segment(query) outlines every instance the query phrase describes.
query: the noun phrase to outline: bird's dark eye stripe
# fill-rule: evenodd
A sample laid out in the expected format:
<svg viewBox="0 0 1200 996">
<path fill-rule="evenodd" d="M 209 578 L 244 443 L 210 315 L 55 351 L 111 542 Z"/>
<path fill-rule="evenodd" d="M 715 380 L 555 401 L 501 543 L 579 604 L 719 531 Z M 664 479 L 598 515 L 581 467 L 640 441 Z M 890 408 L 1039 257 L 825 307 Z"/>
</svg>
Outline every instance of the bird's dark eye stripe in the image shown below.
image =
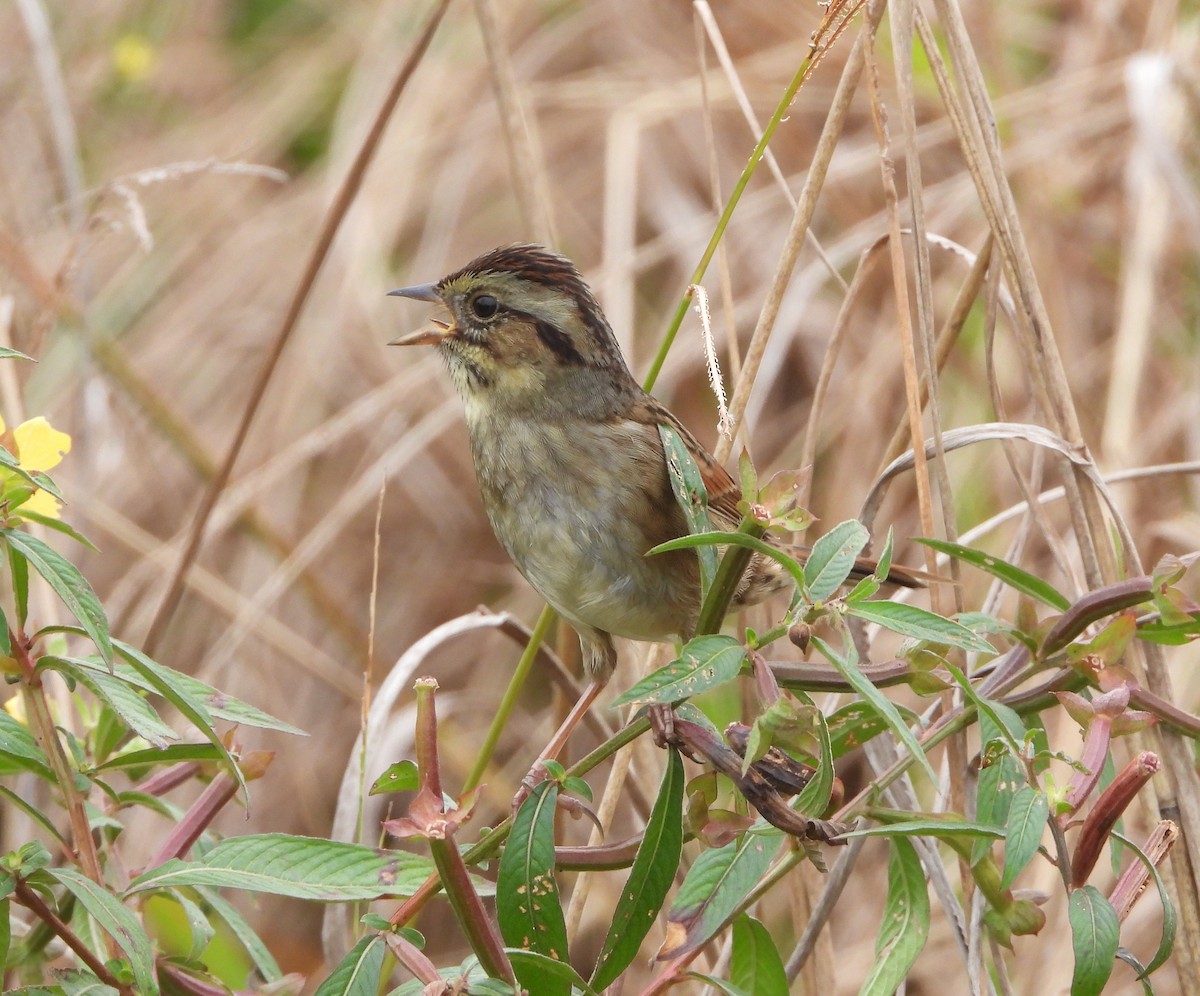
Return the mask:
<svg viewBox="0 0 1200 996">
<path fill-rule="evenodd" d="M 583 356 L 574 345 L 569 335 L 553 324 L 543 319 L 532 316 L 523 316 L 532 322 L 535 331 L 539 338 L 562 362 L 573 365 L 584 365 L 586 361 Z"/>
</svg>

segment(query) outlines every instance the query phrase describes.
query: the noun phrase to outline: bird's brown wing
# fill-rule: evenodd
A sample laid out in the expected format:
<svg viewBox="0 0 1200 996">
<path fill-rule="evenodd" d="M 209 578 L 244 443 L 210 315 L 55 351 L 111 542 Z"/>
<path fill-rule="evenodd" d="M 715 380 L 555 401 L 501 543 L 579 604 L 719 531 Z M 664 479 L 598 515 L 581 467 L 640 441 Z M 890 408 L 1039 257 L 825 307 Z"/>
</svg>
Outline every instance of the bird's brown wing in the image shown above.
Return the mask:
<svg viewBox="0 0 1200 996">
<path fill-rule="evenodd" d="M 629 416 L 633 421 L 657 427 L 665 424 L 675 431 L 683 441 L 698 468 L 707 493 L 708 507 L 715 528 L 732 529 L 742 520 L 738 505 L 742 497 L 740 486 L 683 424 L 672 413 L 649 395 L 632 405 Z"/>
<path fill-rule="evenodd" d="M 708 509 L 715 529 L 735 529 L 743 516 L 737 506 L 743 497 L 740 486 L 732 477 L 669 410 L 647 395 L 633 405 L 628 415 L 631 420 L 648 425 L 668 425 L 680 435 L 696 463 L 708 495 Z M 920 588 L 930 583 L 947 580 L 919 570 L 892 564 L 885 582 L 907 587 Z M 872 575 L 878 567 L 876 562 L 867 558 L 858 558 L 851 572 L 852 580 Z M 784 548 L 803 562 L 810 551 L 808 547 L 789 546 Z"/>
</svg>

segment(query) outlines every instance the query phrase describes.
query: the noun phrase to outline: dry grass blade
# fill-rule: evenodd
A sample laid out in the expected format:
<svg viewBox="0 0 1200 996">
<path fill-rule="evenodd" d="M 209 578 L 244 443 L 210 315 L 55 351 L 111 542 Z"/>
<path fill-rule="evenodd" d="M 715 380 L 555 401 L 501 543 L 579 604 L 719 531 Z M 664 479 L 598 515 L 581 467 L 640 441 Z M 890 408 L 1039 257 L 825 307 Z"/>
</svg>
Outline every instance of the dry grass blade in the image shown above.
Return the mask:
<svg viewBox="0 0 1200 996">
<path fill-rule="evenodd" d="M 148 652 L 153 653 L 167 626 L 182 594 L 185 576 L 189 571 L 203 541 L 209 518 L 241 452 L 266 390 L 341 224 L 361 185 L 367 169 L 382 138 L 383 131 L 408 83 L 424 55 L 449 5 L 450 0 L 438 0 L 395 79 L 328 213 L 288 310 L 282 321 L 250 393 L 250 397 L 232 441 L 195 514 L 189 536 L 156 614 L 143 642 Z"/>
</svg>

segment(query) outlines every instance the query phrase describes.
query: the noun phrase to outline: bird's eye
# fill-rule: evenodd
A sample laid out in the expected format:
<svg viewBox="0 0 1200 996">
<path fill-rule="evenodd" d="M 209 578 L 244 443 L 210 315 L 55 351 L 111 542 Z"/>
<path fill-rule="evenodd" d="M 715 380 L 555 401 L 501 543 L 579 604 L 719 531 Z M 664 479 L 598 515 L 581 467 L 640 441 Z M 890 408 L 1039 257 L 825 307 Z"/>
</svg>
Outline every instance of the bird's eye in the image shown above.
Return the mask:
<svg viewBox="0 0 1200 996">
<path fill-rule="evenodd" d="M 484 320 L 489 319 L 495 315 L 499 309 L 499 303 L 495 297 L 486 294 L 482 294 L 471 300 L 471 308 L 476 317 Z"/>
</svg>

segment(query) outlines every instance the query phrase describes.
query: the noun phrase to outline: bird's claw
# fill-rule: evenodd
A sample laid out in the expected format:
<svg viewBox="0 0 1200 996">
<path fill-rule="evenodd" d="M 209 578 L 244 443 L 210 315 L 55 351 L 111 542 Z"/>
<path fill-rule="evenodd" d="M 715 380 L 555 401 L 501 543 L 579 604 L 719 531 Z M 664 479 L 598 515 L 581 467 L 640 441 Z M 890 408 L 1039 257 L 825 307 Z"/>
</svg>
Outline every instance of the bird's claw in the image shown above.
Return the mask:
<svg viewBox="0 0 1200 996">
<path fill-rule="evenodd" d="M 658 703 L 649 705 L 647 714 L 651 725 L 652 738 L 656 746 L 663 750 L 669 746 L 679 747 L 681 742 L 676 734 L 674 722 L 675 718 L 673 706 L 669 704 Z"/>
</svg>

